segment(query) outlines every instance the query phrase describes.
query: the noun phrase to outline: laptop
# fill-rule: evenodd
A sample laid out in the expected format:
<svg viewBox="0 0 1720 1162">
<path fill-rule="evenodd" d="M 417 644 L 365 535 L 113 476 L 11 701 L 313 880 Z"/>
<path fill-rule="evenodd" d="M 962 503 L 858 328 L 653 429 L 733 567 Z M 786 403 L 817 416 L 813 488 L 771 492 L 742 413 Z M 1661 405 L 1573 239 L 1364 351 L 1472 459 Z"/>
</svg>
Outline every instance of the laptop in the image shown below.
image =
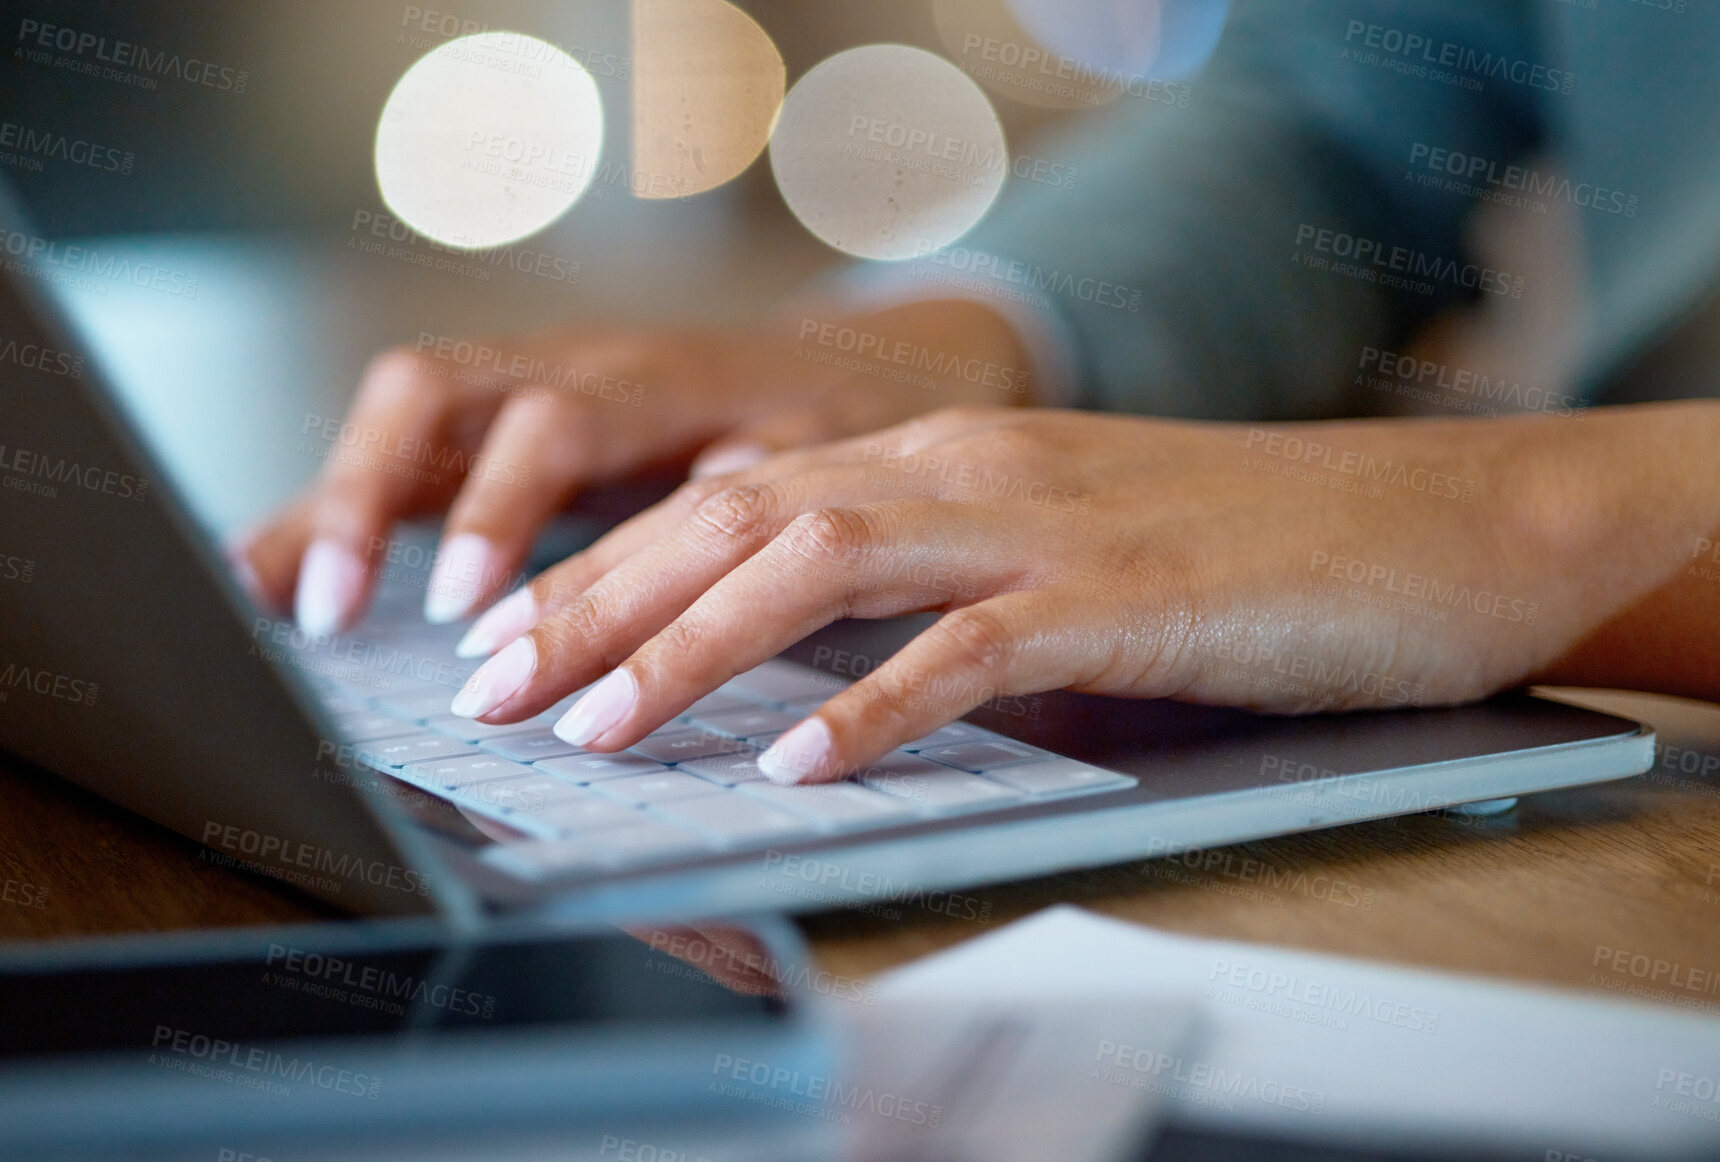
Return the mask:
<svg viewBox="0 0 1720 1162">
<path fill-rule="evenodd" d="M 1415 812 L 1455 808 L 1642 773 L 1653 763 L 1653 734 L 1637 723 L 1518 692 L 1468 707 L 1289 719 L 1187 705 L 1055 694 L 996 700 L 833 787 L 782 788 L 760 779 L 752 760 L 775 733 L 888 656 L 924 622 L 841 623 L 728 683 L 623 755 L 585 755 L 548 731 L 564 703 L 528 722 L 498 728 L 451 717 L 447 704 L 473 667 L 452 654 L 460 628 L 423 625 L 410 576 L 389 582 L 371 619 L 351 633 L 318 638 L 252 608 L 55 303 L 56 284 L 78 274 L 66 248 L 38 236 L 0 190 L 0 416 L 0 557 L 28 563 L 27 576 L 0 581 L 0 748 L 204 844 L 207 858 L 284 881 L 352 913 L 373 916 L 436 914 L 476 927 L 503 915 L 576 922 L 728 916 L 901 902 L 951 913 L 974 907 L 973 887 Z"/>
</svg>

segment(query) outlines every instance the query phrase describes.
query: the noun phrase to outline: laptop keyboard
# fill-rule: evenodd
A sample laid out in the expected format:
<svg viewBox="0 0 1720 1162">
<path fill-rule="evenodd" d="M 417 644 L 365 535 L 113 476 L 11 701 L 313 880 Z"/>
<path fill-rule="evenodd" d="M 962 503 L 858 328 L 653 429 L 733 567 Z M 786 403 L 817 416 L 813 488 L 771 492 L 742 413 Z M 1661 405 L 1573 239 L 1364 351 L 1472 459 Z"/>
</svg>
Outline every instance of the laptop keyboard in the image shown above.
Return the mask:
<svg viewBox="0 0 1720 1162">
<path fill-rule="evenodd" d="M 521 833 L 525 838 L 486 849 L 482 857 L 508 874 L 528 879 L 600 875 L 964 814 L 979 814 L 1073 796 L 1116 793 L 1137 785 L 1131 777 L 1083 764 L 964 722 L 952 723 L 886 756 L 851 780 L 826 785 L 783 787 L 763 779 L 755 760 L 770 742 L 847 684 L 826 673 L 776 659 L 741 675 L 623 753 L 591 754 L 554 736 L 551 727 L 579 695 L 573 695 L 532 719 L 500 727 L 448 715 L 453 690 L 443 687 L 377 693 L 332 677 L 311 677 L 359 762 Z"/>
</svg>

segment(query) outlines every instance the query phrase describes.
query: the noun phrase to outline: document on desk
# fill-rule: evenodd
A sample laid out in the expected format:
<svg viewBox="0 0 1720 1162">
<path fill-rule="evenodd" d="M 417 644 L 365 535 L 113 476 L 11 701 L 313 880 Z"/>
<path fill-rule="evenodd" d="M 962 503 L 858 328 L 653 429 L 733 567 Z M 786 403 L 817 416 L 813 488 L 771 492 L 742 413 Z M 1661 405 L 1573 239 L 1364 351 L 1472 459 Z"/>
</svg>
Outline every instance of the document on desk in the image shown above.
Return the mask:
<svg viewBox="0 0 1720 1162">
<path fill-rule="evenodd" d="M 1696 1012 L 1249 944 L 1186 938 L 1060 906 L 887 974 L 879 983 L 880 1008 L 911 1001 L 1016 1004 L 1021 1010 L 1070 998 L 1121 1005 L 1198 995 L 1201 1012 L 1194 1035 L 1180 1050 L 1167 1051 L 1117 1030 L 1107 1037 L 1102 1017 L 1089 1029 L 1088 1066 L 1093 1078 L 1151 1088 L 1168 1100 L 1167 1122 L 1196 1129 L 1367 1146 L 1523 1149 L 1527 1158 L 1720 1158 L 1720 1020 Z"/>
</svg>

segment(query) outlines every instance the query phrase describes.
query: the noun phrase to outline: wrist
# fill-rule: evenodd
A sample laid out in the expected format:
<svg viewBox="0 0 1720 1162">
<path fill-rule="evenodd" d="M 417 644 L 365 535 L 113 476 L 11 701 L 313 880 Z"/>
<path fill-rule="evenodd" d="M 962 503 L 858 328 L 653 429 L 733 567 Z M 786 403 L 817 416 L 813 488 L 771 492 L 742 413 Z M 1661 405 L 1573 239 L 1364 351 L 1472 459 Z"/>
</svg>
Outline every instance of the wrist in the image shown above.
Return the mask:
<svg viewBox="0 0 1720 1162">
<path fill-rule="evenodd" d="M 1566 476 L 1582 478 L 1590 512 L 1586 548 L 1573 538 L 1546 566 L 1582 580 L 1577 589 L 1592 612 L 1558 659 L 1534 677 L 1536 681 L 1558 684 L 1612 686 L 1720 700 L 1720 563 L 1705 569 L 1704 559 L 1720 541 L 1720 400 L 1604 409 L 1590 414 L 1598 423 L 1578 435 L 1568 433 Z"/>
</svg>

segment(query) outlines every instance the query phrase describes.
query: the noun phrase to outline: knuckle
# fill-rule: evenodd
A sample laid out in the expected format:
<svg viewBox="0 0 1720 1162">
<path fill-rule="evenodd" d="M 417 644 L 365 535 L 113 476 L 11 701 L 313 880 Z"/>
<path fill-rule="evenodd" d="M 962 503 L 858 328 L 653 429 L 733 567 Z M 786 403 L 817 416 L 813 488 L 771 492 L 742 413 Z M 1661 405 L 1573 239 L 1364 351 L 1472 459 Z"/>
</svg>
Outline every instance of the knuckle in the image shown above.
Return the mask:
<svg viewBox="0 0 1720 1162">
<path fill-rule="evenodd" d="M 554 653 L 585 654 L 602 641 L 605 627 L 610 620 L 597 600 L 588 595 L 576 600 L 553 616 L 542 621 L 532 632 L 539 635 L 540 657 L 545 655 L 544 646 Z"/>
<path fill-rule="evenodd" d="M 984 671 L 996 668 L 1007 660 L 1015 648 L 1014 637 L 1005 621 L 996 614 L 981 607 L 970 607 L 952 612 L 941 619 L 930 632 L 936 635 L 935 642 L 938 654 L 953 661 L 958 667 Z"/>
<path fill-rule="evenodd" d="M 697 504 L 694 515 L 697 520 L 711 531 L 726 538 L 741 538 L 757 534 L 769 519 L 776 506 L 776 490 L 767 484 L 721 486 Z"/>
<path fill-rule="evenodd" d="M 660 631 L 650 644 L 650 654 L 671 664 L 684 664 L 702 643 L 705 636 L 697 625 L 683 617 L 671 622 Z"/>
<path fill-rule="evenodd" d="M 790 523 L 782 538 L 785 550 L 811 563 L 819 565 L 847 564 L 870 547 L 875 538 L 869 522 L 863 514 L 849 508 L 826 508 L 803 514 Z"/>
<path fill-rule="evenodd" d="M 565 604 L 576 594 L 588 588 L 564 562 L 564 567 L 541 574 L 527 583 L 526 587 L 530 592 L 535 611 L 541 616 L 547 611 L 555 611 Z"/>
<path fill-rule="evenodd" d="M 829 721 L 847 723 L 854 732 L 869 733 L 887 732 L 898 722 L 911 717 L 913 682 L 893 681 L 879 675 L 871 675 L 824 705 L 821 712 Z"/>
</svg>

